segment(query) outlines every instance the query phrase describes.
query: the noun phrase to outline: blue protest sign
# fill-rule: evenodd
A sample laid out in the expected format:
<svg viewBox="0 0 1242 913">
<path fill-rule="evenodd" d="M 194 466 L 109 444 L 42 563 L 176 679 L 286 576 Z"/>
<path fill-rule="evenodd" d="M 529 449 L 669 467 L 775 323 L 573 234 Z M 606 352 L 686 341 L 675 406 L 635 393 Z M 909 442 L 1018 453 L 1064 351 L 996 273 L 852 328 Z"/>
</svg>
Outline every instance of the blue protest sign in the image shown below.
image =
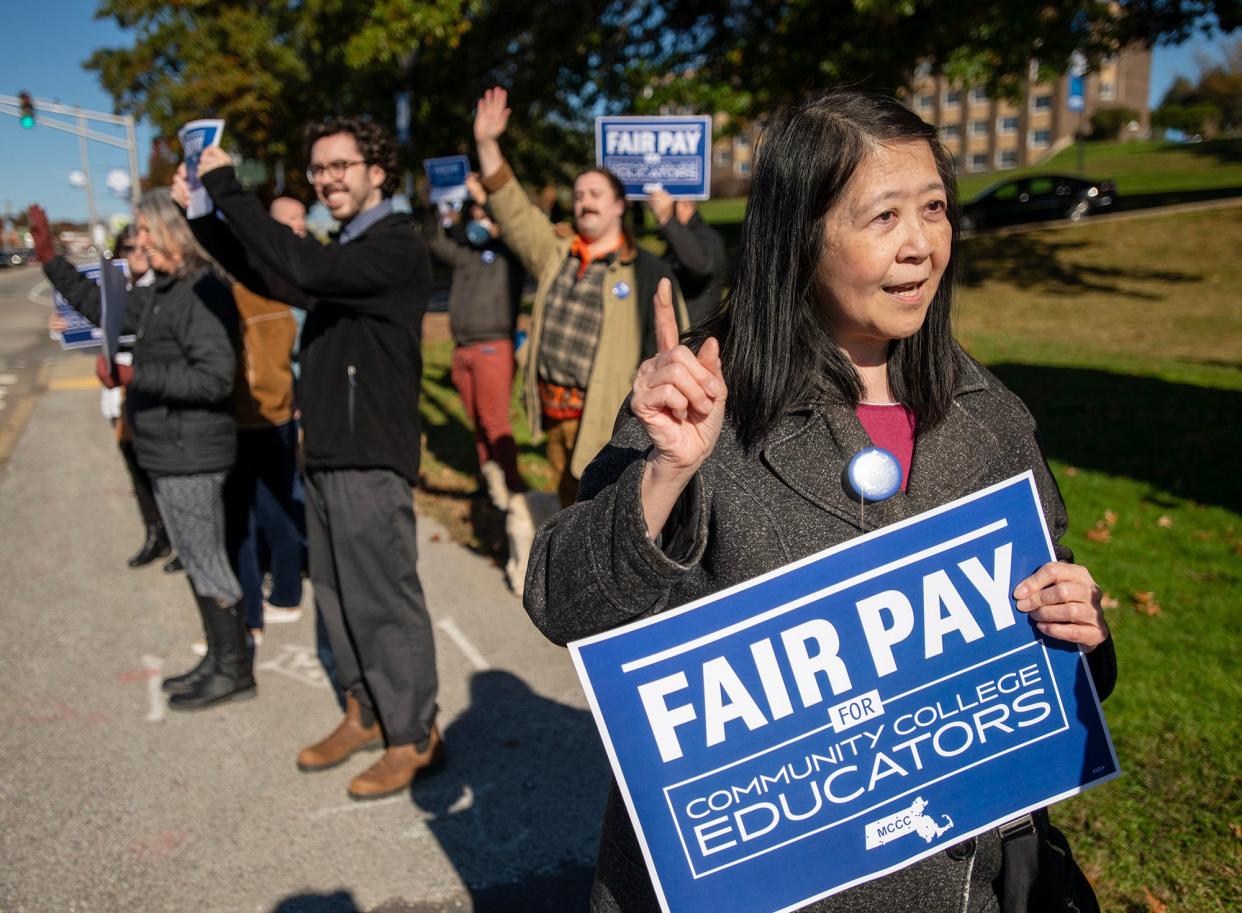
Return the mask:
<svg viewBox="0 0 1242 913">
<path fill-rule="evenodd" d="M 569 645 L 665 913 L 782 913 L 886 874 L 1011 819 L 1119 775 L 1119 767 L 1085 659 L 1075 646 L 1041 636 L 1010 596 L 1016 584 L 1054 556 L 1030 472 L 818 554 L 697 602 Z"/>
<path fill-rule="evenodd" d="M 646 199 L 650 189 L 660 187 L 675 198 L 701 200 L 710 198 L 712 119 L 709 115 L 636 117 L 632 116 L 596 117 L 596 164 L 608 169 L 620 179 L 630 199 Z"/>
<path fill-rule="evenodd" d="M 63 331 L 48 334 L 56 339 L 64 350 L 101 346 L 103 340 L 103 331 L 71 307 L 66 299 L 58 292 L 53 289 L 53 305 L 57 313 L 67 324 Z M 78 266 L 78 271 L 87 278 L 99 283 L 102 272 L 100 262 Z M 124 259 L 118 258 L 110 261 L 116 274 L 120 277 L 120 285 L 125 286 L 128 273 L 127 265 Z M 135 338 L 131 335 L 118 335 L 118 343 L 132 343 Z"/>
<path fill-rule="evenodd" d="M 465 181 L 470 170 L 469 158 L 464 155 L 455 155 L 428 159 L 424 160 L 423 165 L 429 184 L 429 201 L 433 204 L 458 200 L 464 200 L 469 196 Z"/>
<path fill-rule="evenodd" d="M 187 181 L 191 192 L 189 205 L 187 209 L 187 218 L 192 219 L 209 214 L 212 209 L 210 198 L 198 177 L 198 166 L 203 150 L 211 146 L 220 146 L 224 124 L 223 119 L 201 119 L 187 122 L 177 133 L 182 146 L 187 173 Z"/>
</svg>

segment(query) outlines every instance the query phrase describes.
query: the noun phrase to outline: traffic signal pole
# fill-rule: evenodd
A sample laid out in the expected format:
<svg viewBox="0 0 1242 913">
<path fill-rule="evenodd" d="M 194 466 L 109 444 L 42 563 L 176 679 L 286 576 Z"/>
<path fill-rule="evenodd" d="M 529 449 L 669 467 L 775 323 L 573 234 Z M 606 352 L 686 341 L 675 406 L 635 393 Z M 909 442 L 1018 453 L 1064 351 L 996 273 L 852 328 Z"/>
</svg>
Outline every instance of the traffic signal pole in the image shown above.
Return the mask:
<svg viewBox="0 0 1242 913">
<path fill-rule="evenodd" d="M 79 136 L 83 162 L 83 170 L 86 174 L 89 187 L 89 173 L 85 140 L 91 140 L 127 150 L 131 177 L 131 200 L 136 203 L 141 193 L 138 154 L 134 119 L 132 115 L 118 115 L 63 105 L 49 100 L 35 98 L 33 102 L 38 116 L 35 124 Z M 21 99 L 17 96 L 0 95 L 0 114 L 21 118 Z M 88 120 L 124 127 L 126 135 L 123 139 L 91 129 L 87 124 Z M 57 114 L 75 118 L 77 123 L 42 116 L 46 113 Z"/>
</svg>

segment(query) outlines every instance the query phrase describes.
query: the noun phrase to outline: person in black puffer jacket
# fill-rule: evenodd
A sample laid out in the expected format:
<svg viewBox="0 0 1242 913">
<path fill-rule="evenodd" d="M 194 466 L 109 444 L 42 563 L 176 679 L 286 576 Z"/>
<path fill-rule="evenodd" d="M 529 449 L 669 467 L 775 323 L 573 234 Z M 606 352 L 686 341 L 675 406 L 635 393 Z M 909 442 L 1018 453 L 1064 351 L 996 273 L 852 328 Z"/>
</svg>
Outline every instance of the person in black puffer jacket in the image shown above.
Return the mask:
<svg viewBox="0 0 1242 913">
<path fill-rule="evenodd" d="M 120 379 L 127 387 L 126 412 L 139 465 L 153 478 L 156 499 L 174 545 L 186 567 L 205 630 L 209 652 L 193 671 L 163 681 L 173 709 L 195 709 L 256 693 L 240 607 L 242 594 L 224 549 L 223 483 L 236 457 L 236 426 L 231 395 L 237 361 L 238 319 L 231 291 L 213 270 L 165 188 L 145 193 L 136 207 L 139 246 L 144 249 L 158 277 L 153 285 L 133 289 L 127 299 L 123 331 L 136 335 L 132 365 Z M 79 274 L 67 260 L 55 256 L 45 215 L 32 207 L 31 230 L 48 278 L 89 321 L 102 322 L 99 288 Z"/>
</svg>

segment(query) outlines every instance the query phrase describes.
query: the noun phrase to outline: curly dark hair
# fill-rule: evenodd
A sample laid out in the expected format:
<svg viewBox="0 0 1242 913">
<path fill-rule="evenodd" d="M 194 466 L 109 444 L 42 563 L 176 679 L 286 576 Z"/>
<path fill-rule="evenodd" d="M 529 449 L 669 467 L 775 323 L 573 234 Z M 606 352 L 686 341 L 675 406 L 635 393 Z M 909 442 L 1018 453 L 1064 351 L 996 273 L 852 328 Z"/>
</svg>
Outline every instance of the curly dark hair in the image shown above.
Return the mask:
<svg viewBox="0 0 1242 913">
<path fill-rule="evenodd" d="M 313 144 L 324 137 L 346 132 L 353 136 L 364 160 L 370 165 L 376 165 L 384 169 L 385 177 L 381 190 L 384 197 L 392 197 L 398 186 L 398 152 L 395 140 L 384 128 L 372 122 L 353 117 L 331 115 L 307 124 L 304 130 L 304 159 L 309 162 Z"/>
</svg>

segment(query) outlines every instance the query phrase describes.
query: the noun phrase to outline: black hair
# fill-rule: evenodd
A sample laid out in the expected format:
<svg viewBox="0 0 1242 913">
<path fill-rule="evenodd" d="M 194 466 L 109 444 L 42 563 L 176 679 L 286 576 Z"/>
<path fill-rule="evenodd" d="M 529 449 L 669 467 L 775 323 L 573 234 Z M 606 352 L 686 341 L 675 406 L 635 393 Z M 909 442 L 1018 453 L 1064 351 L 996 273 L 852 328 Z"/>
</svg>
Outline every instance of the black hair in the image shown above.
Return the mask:
<svg viewBox="0 0 1242 913">
<path fill-rule="evenodd" d="M 385 177 L 381 190 L 383 197 L 390 197 L 396 192 L 399 180 L 397 144 L 389 132 L 373 122 L 352 117 L 332 115 L 307 123 L 304 129 L 304 159 L 309 162 L 313 145 L 321 138 L 347 132 L 354 137 L 362 157 L 368 165 L 376 165 L 384 169 Z"/>
<path fill-rule="evenodd" d="M 727 298 L 716 314 L 690 334 L 687 341 L 695 348 L 713 334 L 721 341 L 724 375 L 729 389 L 728 408 L 740 441 L 748 452 L 762 446 L 787 410 L 819 394 L 857 406 L 863 391 L 861 379 L 849 358 L 833 338 L 816 297 L 816 276 L 823 253 L 826 219 L 871 148 L 877 144 L 924 140 L 929 144 L 945 188 L 948 216 L 954 234 L 950 260 L 922 326 L 913 336 L 891 343 L 887 375 L 893 395 L 912 410 L 922 431 L 942 421 L 950 407 L 959 364 L 950 321 L 955 275 L 958 214 L 953 161 L 938 141 L 935 129 L 892 96 L 843 88 L 775 113 L 762 134 L 740 238 L 735 278 Z"/>
<path fill-rule="evenodd" d="M 135 241 L 137 236 L 137 228 L 135 223 L 131 222 L 123 227 L 117 234 L 112 245 L 113 257 L 124 256 L 120 253 L 126 244 L 132 245 Z"/>
</svg>

